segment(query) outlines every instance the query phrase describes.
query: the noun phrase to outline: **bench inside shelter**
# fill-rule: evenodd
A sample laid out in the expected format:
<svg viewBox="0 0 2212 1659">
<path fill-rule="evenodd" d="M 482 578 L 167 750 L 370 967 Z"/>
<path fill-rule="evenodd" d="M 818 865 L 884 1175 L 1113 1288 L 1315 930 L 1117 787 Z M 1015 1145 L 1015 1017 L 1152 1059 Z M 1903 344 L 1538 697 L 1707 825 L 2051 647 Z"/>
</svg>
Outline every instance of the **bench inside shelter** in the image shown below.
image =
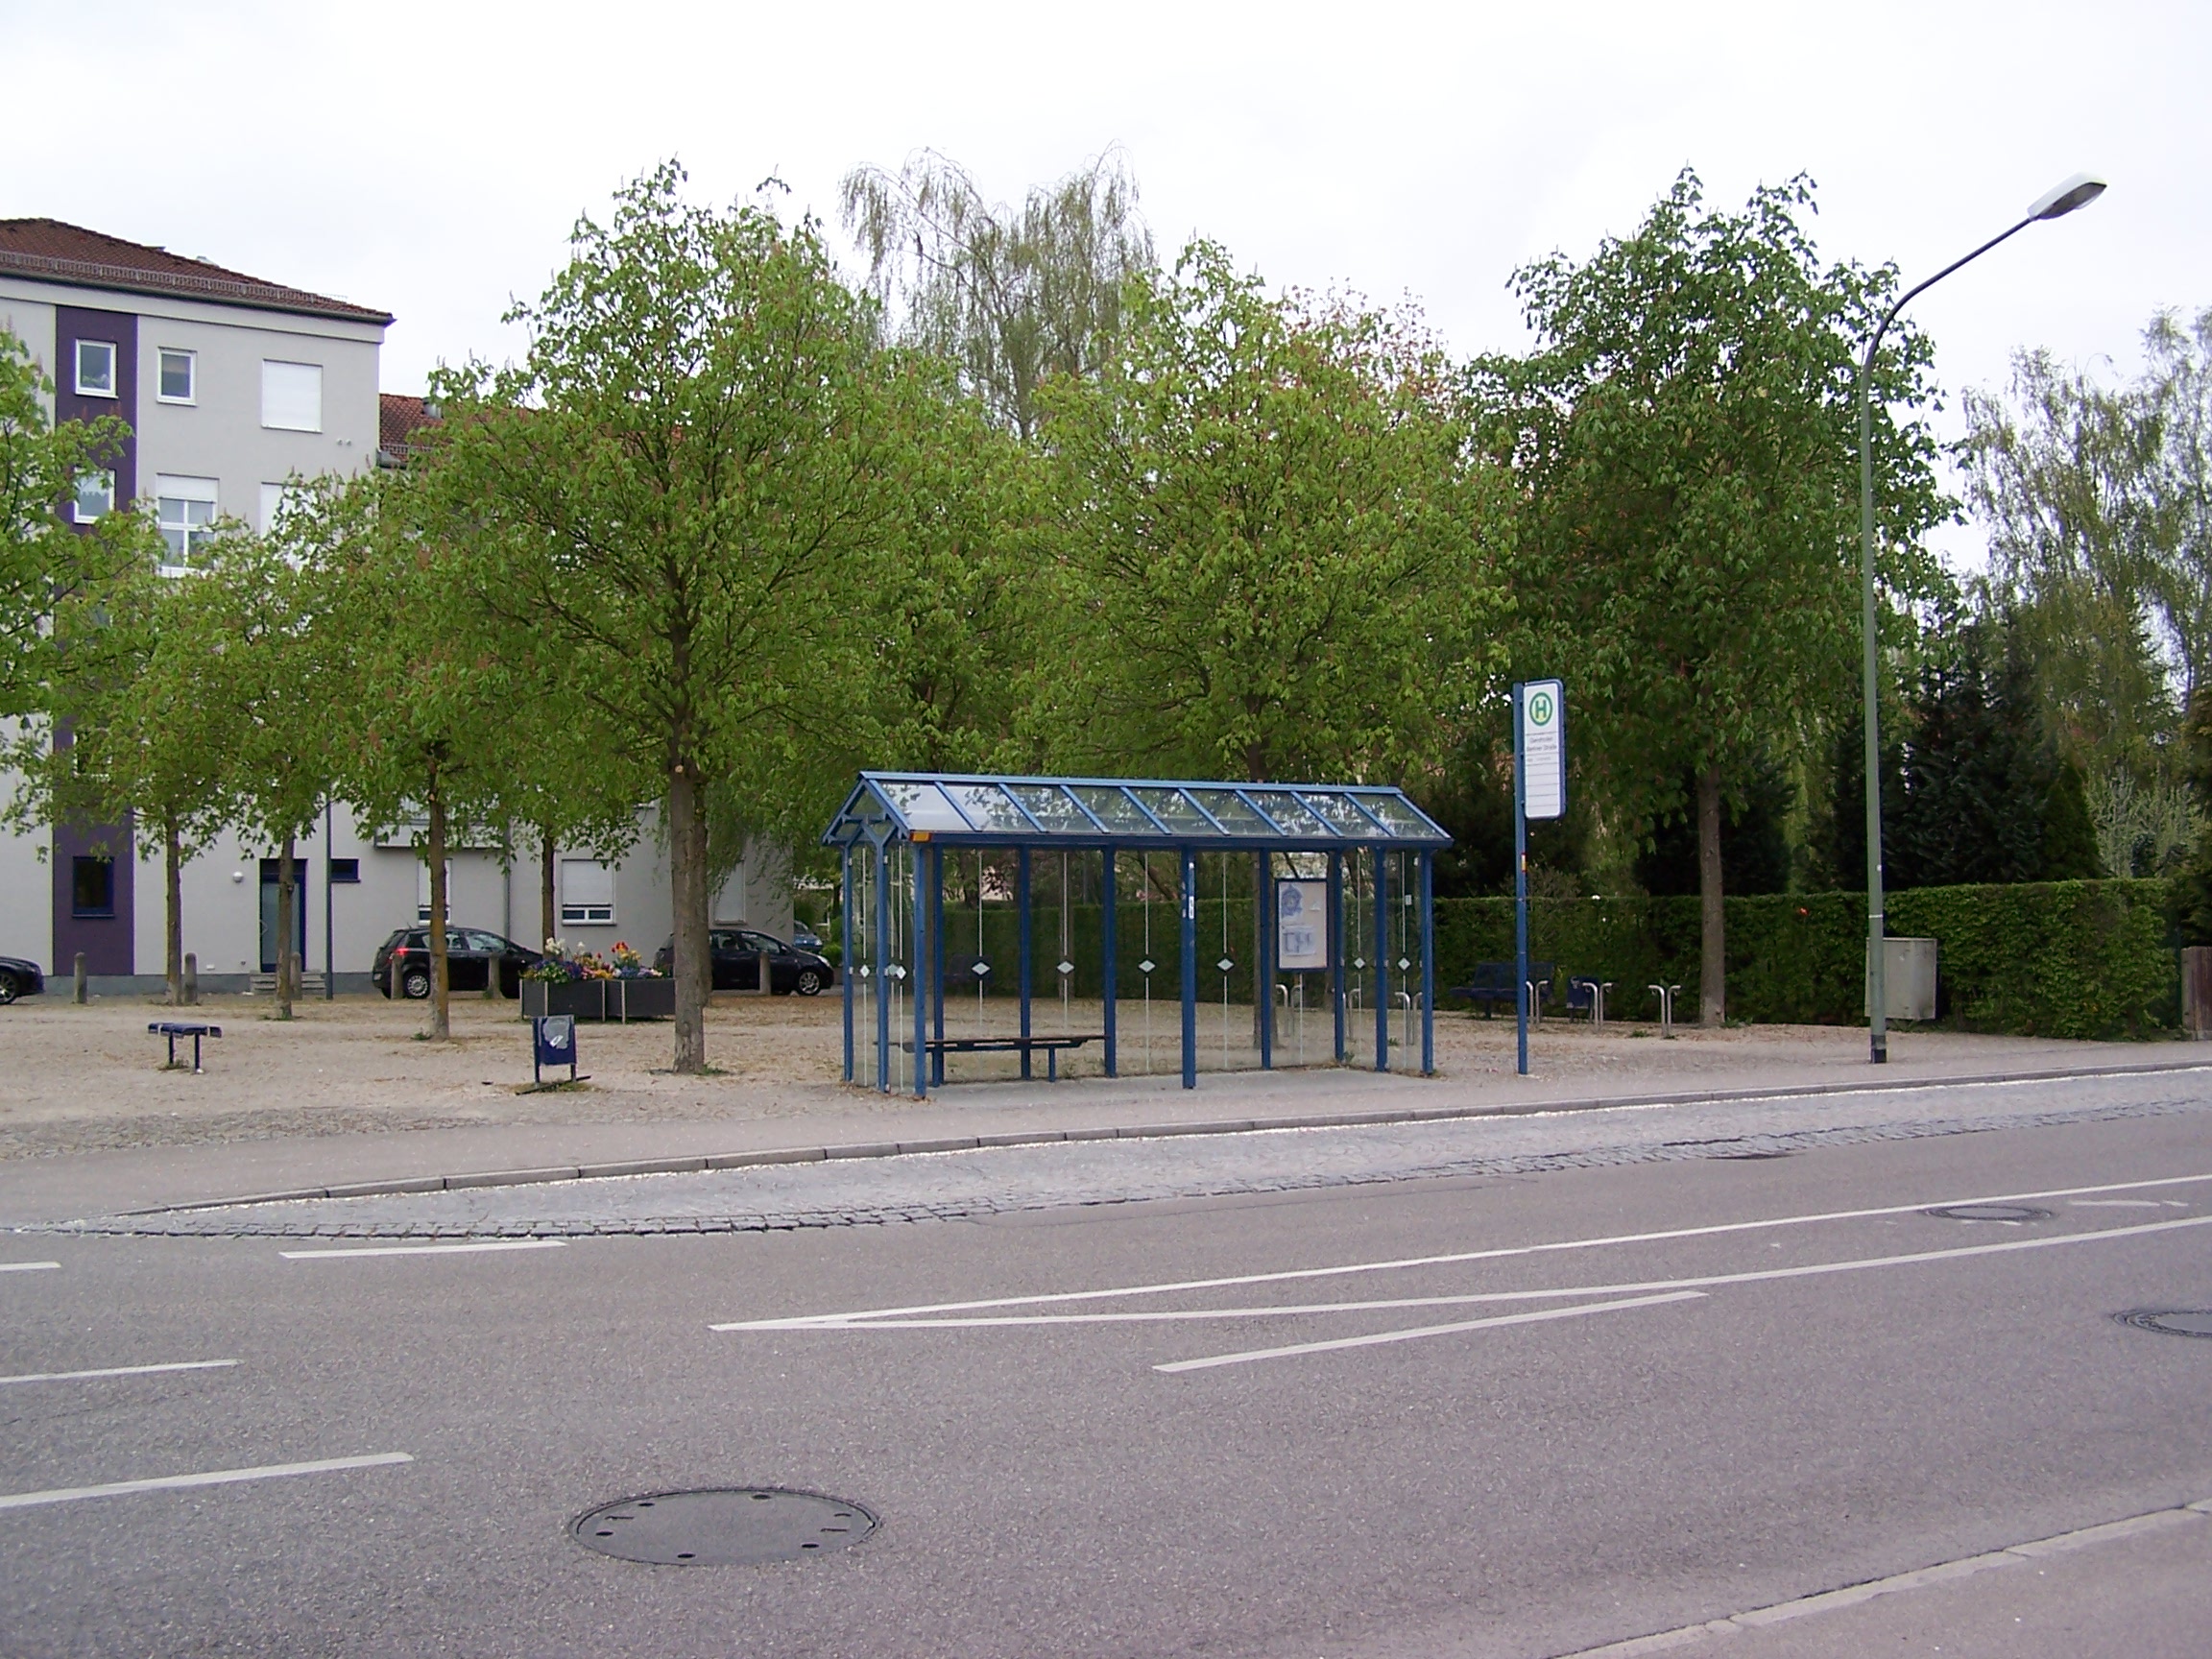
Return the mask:
<svg viewBox="0 0 2212 1659">
<path fill-rule="evenodd" d="M 939 1038 L 926 1041 L 922 1046 L 924 1053 L 938 1057 L 950 1053 L 1020 1053 L 1025 1061 L 1039 1049 L 1047 1053 L 1048 1081 L 1057 1081 L 1057 1054 L 1062 1050 L 1078 1048 L 1094 1042 L 1104 1042 L 1104 1032 L 1021 1036 L 980 1036 Z M 913 1052 L 916 1046 L 909 1040 L 899 1045 L 904 1052 Z"/>
</svg>

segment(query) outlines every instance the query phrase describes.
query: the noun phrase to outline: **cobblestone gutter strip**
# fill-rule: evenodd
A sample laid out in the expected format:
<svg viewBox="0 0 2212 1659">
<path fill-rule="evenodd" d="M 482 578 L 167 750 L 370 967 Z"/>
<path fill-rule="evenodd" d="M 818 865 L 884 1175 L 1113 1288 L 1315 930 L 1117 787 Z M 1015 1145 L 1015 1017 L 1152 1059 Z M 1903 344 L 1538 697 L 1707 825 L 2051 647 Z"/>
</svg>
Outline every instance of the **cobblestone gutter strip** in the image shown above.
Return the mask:
<svg viewBox="0 0 2212 1659">
<path fill-rule="evenodd" d="M 245 1214 L 208 1211 L 117 1216 L 16 1229 L 30 1233 L 198 1237 L 441 1239 L 473 1238 L 593 1237 L 778 1231 L 970 1218 L 1031 1211 L 1175 1198 L 1240 1196 L 1438 1178 L 1528 1174 L 1562 1169 L 1712 1159 L 1768 1157 L 1819 1147 L 1907 1141 L 1969 1133 L 2151 1118 L 2212 1109 L 2212 1099 L 2122 1103 L 2102 1107 L 1858 1125 L 1407 1163 L 1396 1167 L 1327 1171 L 1291 1171 L 1254 1177 L 1182 1172 L 1185 1178 L 1134 1183 L 1103 1194 L 1077 1170 L 1071 1179 L 1006 1183 L 998 1191 L 973 1192 L 933 1201 L 848 1205 L 831 1208 L 720 1209 L 689 1214 L 605 1214 L 556 1218 L 479 1216 L 466 1218 Z"/>
<path fill-rule="evenodd" d="M 310 1200 L 383 1196 L 638 1175 L 674 1174 L 845 1159 L 862 1159 L 1092 1141 L 1222 1135 L 1292 1128 L 1341 1128 L 1651 1107 L 1764 1100 L 2212 1070 L 2212 1057 L 2076 1069 L 2063 1068 L 1934 1078 L 1890 1078 L 1774 1088 L 1681 1092 L 1479 1106 L 1395 1109 L 1065 1130 L 1039 1130 L 925 1140 L 850 1143 L 348 1183 L 154 1207 L 124 1213 L 130 1217 Z"/>
</svg>

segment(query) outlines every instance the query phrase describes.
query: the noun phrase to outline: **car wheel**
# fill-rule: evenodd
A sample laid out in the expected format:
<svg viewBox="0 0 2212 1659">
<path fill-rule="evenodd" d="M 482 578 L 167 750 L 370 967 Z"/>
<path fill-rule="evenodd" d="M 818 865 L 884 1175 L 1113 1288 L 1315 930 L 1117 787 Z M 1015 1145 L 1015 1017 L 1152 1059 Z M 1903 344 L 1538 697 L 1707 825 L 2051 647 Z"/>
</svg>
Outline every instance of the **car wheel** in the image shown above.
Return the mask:
<svg viewBox="0 0 2212 1659">
<path fill-rule="evenodd" d="M 12 974 L 6 973 L 0 973 L 0 1005 L 8 1005 L 16 1000 L 20 993 L 18 982 Z"/>
<path fill-rule="evenodd" d="M 429 970 L 422 968 L 410 968 L 403 971 L 401 980 L 402 993 L 408 999 L 425 999 L 431 995 L 432 979 Z"/>
<path fill-rule="evenodd" d="M 793 987 L 797 994 L 804 997 L 817 996 L 824 988 L 824 980 L 819 969 L 807 968 L 800 971 L 795 979 Z"/>
</svg>

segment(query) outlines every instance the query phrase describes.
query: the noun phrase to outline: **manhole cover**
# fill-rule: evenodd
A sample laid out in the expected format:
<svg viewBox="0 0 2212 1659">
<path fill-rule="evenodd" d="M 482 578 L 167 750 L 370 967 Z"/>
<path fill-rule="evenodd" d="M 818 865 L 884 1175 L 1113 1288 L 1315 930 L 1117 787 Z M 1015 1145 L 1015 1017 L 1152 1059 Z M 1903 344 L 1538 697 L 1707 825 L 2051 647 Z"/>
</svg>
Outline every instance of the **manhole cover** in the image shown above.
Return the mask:
<svg viewBox="0 0 2212 1659">
<path fill-rule="evenodd" d="M 2212 1339 L 2212 1310 L 2138 1310 L 2116 1315 L 2120 1322 L 2136 1328 L 2173 1335 L 2208 1339 Z"/>
<path fill-rule="evenodd" d="M 1954 1220 L 2020 1223 L 2051 1219 L 2051 1211 L 2023 1205 L 2002 1204 L 1962 1204 L 1933 1208 L 1924 1212 L 1928 1216 Z"/>
<path fill-rule="evenodd" d="M 875 1529 L 878 1519 L 863 1506 L 819 1494 L 773 1488 L 724 1488 L 653 1494 L 600 1505 L 570 1524 L 570 1534 L 587 1548 L 629 1561 L 671 1565 L 747 1565 L 804 1558 L 851 1547 Z"/>
</svg>

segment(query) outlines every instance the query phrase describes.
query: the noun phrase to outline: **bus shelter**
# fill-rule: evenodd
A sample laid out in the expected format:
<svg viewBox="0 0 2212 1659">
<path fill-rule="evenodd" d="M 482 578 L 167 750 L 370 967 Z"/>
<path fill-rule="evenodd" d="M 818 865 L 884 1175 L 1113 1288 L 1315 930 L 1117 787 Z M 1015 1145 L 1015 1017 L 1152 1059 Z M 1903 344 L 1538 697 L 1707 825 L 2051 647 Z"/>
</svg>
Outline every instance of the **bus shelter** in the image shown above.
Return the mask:
<svg viewBox="0 0 2212 1659">
<path fill-rule="evenodd" d="M 840 931 L 845 1080 L 892 1094 L 995 1076 L 1130 1075 L 1179 1069 L 1186 1089 L 1205 1070 L 1352 1063 L 1371 1019 L 1375 1070 L 1409 1060 L 1417 1042 L 1421 1072 L 1433 1072 L 1433 855 L 1451 837 L 1394 787 L 863 772 L 822 840 L 841 852 Z"/>
</svg>

